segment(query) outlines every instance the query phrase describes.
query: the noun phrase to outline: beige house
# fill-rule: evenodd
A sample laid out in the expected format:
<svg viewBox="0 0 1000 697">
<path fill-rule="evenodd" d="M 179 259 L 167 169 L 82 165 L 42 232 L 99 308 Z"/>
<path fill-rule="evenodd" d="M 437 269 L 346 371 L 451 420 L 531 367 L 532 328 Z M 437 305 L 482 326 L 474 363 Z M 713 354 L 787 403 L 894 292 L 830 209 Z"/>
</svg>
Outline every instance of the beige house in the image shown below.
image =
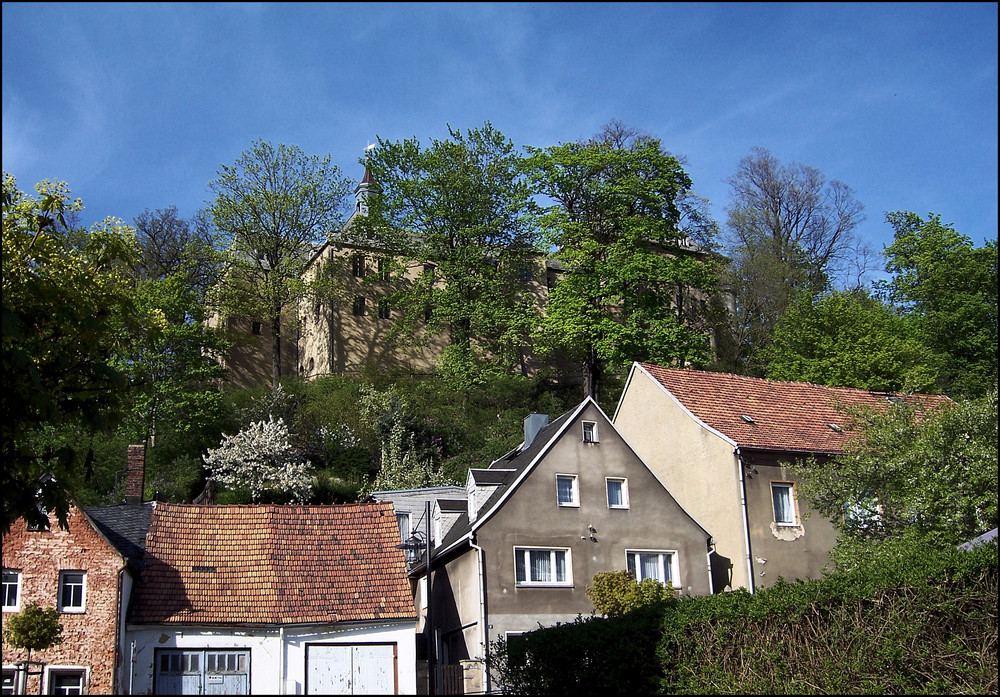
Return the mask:
<svg viewBox="0 0 1000 697">
<path fill-rule="evenodd" d="M 712 592 L 709 559 L 709 533 L 687 512 L 621 436 L 597 404 L 590 398 L 549 424 L 547 415 L 534 414 L 525 419 L 525 442 L 485 468 L 469 470 L 463 501 L 450 491 L 429 506 L 426 515 L 431 550 L 430 607 L 427 602 L 426 566 L 419 560 L 412 573 L 421 588 L 417 602 L 423 613 L 419 632 L 432 628 L 427 648 L 438 684 L 462 665 L 466 693 L 495 688 L 483 665 L 491 642 L 595 612 L 585 590 L 599 571 L 628 570 L 639 580 L 653 578 L 671 584 L 681 595 L 706 595 Z M 394 500 L 393 492 L 380 492 L 381 500 Z"/>
<path fill-rule="evenodd" d="M 779 382 L 728 374 L 676 369 L 638 363 L 632 367 L 614 416 L 614 425 L 684 507 L 713 534 L 713 577 L 715 590 L 762 587 L 782 577 L 788 580 L 820 577 L 838 536 L 832 523 L 811 510 L 798 494 L 795 478 L 786 464 L 813 455 L 821 462 L 842 452 L 848 438 L 846 408 L 867 407 L 889 409 L 897 395 L 850 388 L 825 387 L 808 383 Z M 921 396 L 927 405 L 944 403 L 947 397 Z"/>
</svg>

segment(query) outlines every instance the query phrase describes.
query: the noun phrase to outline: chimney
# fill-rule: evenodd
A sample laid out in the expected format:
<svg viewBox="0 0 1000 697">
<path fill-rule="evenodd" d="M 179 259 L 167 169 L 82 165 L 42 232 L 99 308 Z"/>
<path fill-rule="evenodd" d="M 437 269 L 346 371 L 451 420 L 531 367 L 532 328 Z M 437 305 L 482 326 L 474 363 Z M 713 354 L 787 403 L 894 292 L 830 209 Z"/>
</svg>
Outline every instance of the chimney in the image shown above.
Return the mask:
<svg viewBox="0 0 1000 697">
<path fill-rule="evenodd" d="M 145 445 L 129 445 L 127 451 L 125 495 L 125 503 L 130 504 L 143 503 L 145 459 Z"/>
<path fill-rule="evenodd" d="M 531 444 L 539 432 L 548 425 L 548 414 L 533 413 L 524 418 L 524 443 L 523 448 L 528 448 Z"/>
</svg>

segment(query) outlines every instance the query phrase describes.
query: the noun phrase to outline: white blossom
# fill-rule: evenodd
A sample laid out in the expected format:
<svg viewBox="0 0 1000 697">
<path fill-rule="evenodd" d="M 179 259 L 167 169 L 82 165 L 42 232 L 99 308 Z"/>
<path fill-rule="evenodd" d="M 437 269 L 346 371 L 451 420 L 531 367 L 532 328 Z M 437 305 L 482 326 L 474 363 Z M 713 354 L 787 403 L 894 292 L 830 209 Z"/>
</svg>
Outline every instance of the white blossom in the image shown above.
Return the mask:
<svg viewBox="0 0 1000 697">
<path fill-rule="evenodd" d="M 288 492 L 298 504 L 307 501 L 311 493 L 313 476 L 310 471 L 310 462 L 292 448 L 289 442 L 287 426 L 282 418 L 275 420 L 272 415 L 267 421 L 254 422 L 233 436 L 224 435 L 219 448 L 209 449 L 204 459 L 211 480 L 229 487 L 249 488 L 253 502 L 258 502 L 263 491 Z"/>
</svg>

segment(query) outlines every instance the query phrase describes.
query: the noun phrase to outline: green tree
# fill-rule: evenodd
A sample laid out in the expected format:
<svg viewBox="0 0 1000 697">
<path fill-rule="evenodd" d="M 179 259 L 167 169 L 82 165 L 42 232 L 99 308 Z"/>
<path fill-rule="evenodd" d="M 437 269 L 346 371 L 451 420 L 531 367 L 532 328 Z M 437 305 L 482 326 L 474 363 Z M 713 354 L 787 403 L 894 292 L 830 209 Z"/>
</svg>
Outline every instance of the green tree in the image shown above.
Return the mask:
<svg viewBox="0 0 1000 697">
<path fill-rule="evenodd" d="M 286 311 L 294 308 L 307 291 L 303 273 L 315 246 L 327 241 L 342 223 L 351 186 L 328 157 L 307 156 L 296 146 L 277 145 L 258 140 L 231 166 L 222 165 L 218 178 L 208 185 L 216 197 L 209 210 L 215 226 L 222 235 L 227 256 L 223 276 L 226 281 L 216 286 L 217 300 L 224 313 L 265 319 L 272 328 L 272 384 L 276 385 L 281 375 L 281 340 Z"/>
<path fill-rule="evenodd" d="M 79 199 L 72 201 L 66 184 L 43 181 L 36 186 L 37 198 L 19 192 L 13 177 L 3 172 L 3 257 L 2 261 L 3 311 L 3 471 L 0 482 L 3 493 L 2 531 L 6 531 L 19 516 L 35 522 L 48 522 L 39 507 L 54 512 L 64 525 L 68 509 L 67 491 L 77 486 L 90 466 L 92 453 L 82 454 L 80 445 L 58 448 L 38 448 L 38 434 L 47 428 L 78 427 L 86 434 L 111 433 L 121 421 L 121 398 L 127 384 L 124 374 L 113 366 L 113 358 L 126 352 L 134 337 L 145 332 L 155 335 L 163 326 L 162 318 L 136 307 L 130 271 L 138 255 L 134 230 L 110 218 L 86 231 L 70 228 L 65 220 L 83 207 Z"/>
<path fill-rule="evenodd" d="M 935 392 L 937 388 L 936 362 L 928 349 L 911 335 L 906 320 L 864 289 L 819 294 L 815 299 L 807 293 L 799 294 L 775 326 L 771 344 L 765 349 L 766 377 L 773 380 L 812 382 L 816 384 L 886 391 Z"/>
<path fill-rule="evenodd" d="M 901 211 L 887 214 L 886 218 L 895 230 L 894 241 L 884 252 L 887 261 L 886 269 L 893 277 L 878 287 L 907 319 L 914 336 L 935 353 L 940 365 L 942 390 L 949 394 L 971 396 L 984 394 L 997 379 L 998 311 L 997 268 L 998 260 L 996 240 L 986 240 L 983 247 L 973 247 L 972 241 L 941 221 L 940 216 L 931 214 L 926 221 L 912 212 Z"/>
<path fill-rule="evenodd" d="M 637 582 L 634 576 L 626 570 L 598 572 L 593 578 L 592 584 L 587 586 L 585 592 L 597 611 L 608 617 L 619 616 L 642 607 L 664 602 L 672 598 L 674 593 L 671 587 L 651 578 L 645 579 L 641 582 Z"/>
<path fill-rule="evenodd" d="M 984 397 L 950 403 L 928 412 L 916 398 L 910 398 L 883 411 L 867 410 L 854 412 L 851 429 L 857 437 L 850 439 L 844 453 L 823 464 L 812 462 L 793 466 L 799 474 L 802 495 L 850 539 L 868 541 L 900 538 L 904 534 L 915 535 L 936 546 L 955 546 L 997 525 L 998 438 L 997 423 L 997 395 L 995 382 L 992 391 Z"/>
<path fill-rule="evenodd" d="M 356 217 L 349 228 L 350 240 L 392 254 L 397 261 L 394 276 L 417 273 L 414 281 L 400 284 L 390 298 L 396 318 L 395 334 L 403 343 L 416 344 L 443 336 L 447 345 L 440 364 L 442 375 L 451 376 L 459 386 L 475 384 L 483 373 L 523 371 L 526 344 L 536 306 L 520 274 L 538 265 L 536 230 L 530 215 L 529 189 L 520 168 L 522 158 L 510 140 L 488 123 L 464 133 L 449 126 L 449 138 L 423 147 L 415 138 L 392 143 L 378 139 L 377 147 L 368 152 L 365 165 L 375 185 L 369 200 L 368 216 Z"/>
<path fill-rule="evenodd" d="M 63 642 L 63 628 L 60 621 L 60 613 L 53 607 L 43 608 L 34 602 L 28 602 L 20 612 L 5 617 L 3 630 L 4 636 L 10 646 L 14 648 L 27 650 L 26 661 L 30 661 L 31 651 L 41 651 Z"/>
<path fill-rule="evenodd" d="M 540 350 L 562 354 L 582 367 L 585 393 L 599 399 L 607 370 L 617 370 L 635 360 L 694 366 L 707 363 L 710 356 L 709 332 L 699 305 L 691 308 L 684 301 L 692 290 L 709 294 L 717 287 L 714 268 L 681 245 L 686 238 L 679 226 L 682 216 L 678 203 L 690 191 L 691 181 L 676 158 L 663 151 L 659 140 L 636 133 L 624 136 L 613 124 L 588 142 L 564 144 L 543 149 L 531 148 L 526 164 L 537 194 L 552 200 L 541 219 L 546 242 L 564 271 L 549 294 L 537 336 Z"/>
<path fill-rule="evenodd" d="M 833 286 L 850 287 L 858 286 L 867 269 L 868 248 L 857 236 L 855 229 L 864 218 L 862 205 L 856 200 L 850 187 L 836 180 L 828 180 L 819 170 L 797 163 L 784 165 L 766 149 L 758 147 L 740 161 L 735 174 L 729 180 L 731 195 L 725 235 L 725 252 L 731 261 L 726 279 L 735 299 L 735 311 L 730 319 L 737 353 L 730 358 L 732 371 L 762 375 L 765 367 L 759 350 L 768 345 L 775 326 L 797 292 L 818 293 Z M 850 271 L 858 273 L 857 282 L 851 283 Z"/>
</svg>

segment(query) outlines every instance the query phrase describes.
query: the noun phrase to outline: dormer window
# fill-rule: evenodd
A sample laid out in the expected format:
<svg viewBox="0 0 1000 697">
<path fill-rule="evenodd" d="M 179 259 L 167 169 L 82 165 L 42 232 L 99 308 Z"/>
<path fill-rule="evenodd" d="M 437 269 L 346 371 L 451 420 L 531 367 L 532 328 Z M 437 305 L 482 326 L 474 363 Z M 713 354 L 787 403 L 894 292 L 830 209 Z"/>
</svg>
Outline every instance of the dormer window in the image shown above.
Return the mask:
<svg viewBox="0 0 1000 697">
<path fill-rule="evenodd" d="M 557 501 L 559 506 L 564 507 L 579 507 L 579 497 L 577 475 L 556 475 L 557 491 Z"/>
<path fill-rule="evenodd" d="M 588 421 L 582 421 L 583 437 L 583 442 L 588 443 L 595 443 L 599 442 L 596 422 Z"/>
</svg>

